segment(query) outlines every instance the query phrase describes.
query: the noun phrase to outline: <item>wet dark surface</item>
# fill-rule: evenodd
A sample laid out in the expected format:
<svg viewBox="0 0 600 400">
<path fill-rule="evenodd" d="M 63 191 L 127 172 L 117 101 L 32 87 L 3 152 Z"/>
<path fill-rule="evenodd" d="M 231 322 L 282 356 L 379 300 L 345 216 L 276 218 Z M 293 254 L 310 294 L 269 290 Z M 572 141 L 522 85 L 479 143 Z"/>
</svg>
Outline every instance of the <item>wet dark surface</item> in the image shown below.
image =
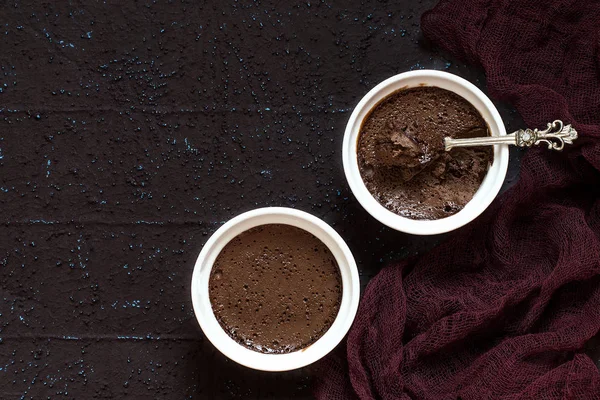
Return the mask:
<svg viewBox="0 0 600 400">
<path fill-rule="evenodd" d="M 484 78 L 479 69 L 445 58 L 421 40 L 419 16 L 436 2 L 430 1 L 309 2 L 295 6 L 279 1 L 212 2 L 202 7 L 193 2 L 125 2 L 120 5 L 72 2 L 55 5 L 30 1 L 4 3 L 0 8 L 0 398 L 162 398 L 267 399 L 310 398 L 310 368 L 278 375 L 251 371 L 223 358 L 204 337 L 193 314 L 189 291 L 193 264 L 206 239 L 224 222 L 243 211 L 264 206 L 288 206 L 311 212 L 333 226 L 347 241 L 357 260 L 364 285 L 388 261 L 425 251 L 443 237 L 421 238 L 394 232 L 371 218 L 352 197 L 343 174 L 340 151 L 344 127 L 354 105 L 374 85 L 395 73 L 422 68 L 442 69 L 461 75 L 483 88 Z M 509 130 L 521 127 L 521 120 L 509 107 L 499 107 Z M 507 185 L 517 178 L 519 152 L 513 150 Z"/>
</svg>

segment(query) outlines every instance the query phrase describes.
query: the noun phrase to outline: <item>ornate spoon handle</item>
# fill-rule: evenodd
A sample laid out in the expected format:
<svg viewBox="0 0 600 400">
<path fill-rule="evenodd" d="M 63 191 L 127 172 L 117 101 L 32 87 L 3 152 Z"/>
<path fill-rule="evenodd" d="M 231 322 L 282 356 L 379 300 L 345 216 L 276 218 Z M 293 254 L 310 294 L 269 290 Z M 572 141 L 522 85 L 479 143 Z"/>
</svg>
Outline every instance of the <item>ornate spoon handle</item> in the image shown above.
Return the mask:
<svg viewBox="0 0 600 400">
<path fill-rule="evenodd" d="M 549 150 L 562 150 L 565 144 L 572 144 L 578 137 L 577 131 L 569 124 L 565 126 L 561 120 L 557 120 L 547 124 L 547 128 L 543 130 L 533 129 L 522 129 L 502 137 L 484 137 L 460 139 L 456 139 L 448 137 L 444 139 L 445 148 L 446 152 L 455 147 L 462 147 L 485 146 L 499 144 L 515 145 L 521 147 L 530 147 L 538 144 L 542 142 L 546 143 Z"/>
</svg>

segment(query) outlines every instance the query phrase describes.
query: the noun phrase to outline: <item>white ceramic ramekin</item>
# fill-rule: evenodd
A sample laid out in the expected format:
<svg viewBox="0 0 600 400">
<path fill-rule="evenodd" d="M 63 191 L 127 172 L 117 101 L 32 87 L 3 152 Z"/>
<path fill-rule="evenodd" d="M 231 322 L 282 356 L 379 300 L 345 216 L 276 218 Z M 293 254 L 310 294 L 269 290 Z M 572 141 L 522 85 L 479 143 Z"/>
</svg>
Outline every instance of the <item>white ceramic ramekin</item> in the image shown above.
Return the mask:
<svg viewBox="0 0 600 400">
<path fill-rule="evenodd" d="M 461 211 L 448 217 L 435 220 L 414 220 L 400 216 L 385 208 L 370 194 L 361 177 L 358 166 L 357 153 L 357 144 L 362 122 L 372 108 L 387 96 L 400 89 L 421 86 L 435 86 L 454 92 L 467 100 L 478 110 L 489 126 L 492 136 L 506 136 L 504 124 L 497 110 L 489 98 L 473 84 L 455 75 L 445 72 L 433 70 L 420 70 L 398 74 L 384 81 L 367 93 L 358 104 L 351 115 L 346 127 L 342 152 L 344 171 L 351 190 L 364 209 L 382 223 L 396 230 L 412 234 L 423 235 L 441 234 L 458 228 L 470 222 L 482 213 L 496 197 L 504 181 L 508 165 L 509 154 L 507 145 L 494 145 L 493 162 L 477 192 Z"/>
<path fill-rule="evenodd" d="M 289 208 L 269 207 L 254 210 L 244 213 L 227 222 L 212 235 L 202 249 L 194 267 L 191 286 L 192 301 L 196 317 L 205 335 L 216 348 L 233 361 L 254 369 L 268 371 L 286 371 L 306 366 L 325 356 L 344 338 L 354 319 L 358 306 L 360 294 L 359 276 L 356 263 L 350 250 L 339 234 L 325 222 L 305 212 Z M 342 280 L 342 298 L 339 313 L 328 331 L 312 345 L 299 351 L 285 354 L 264 354 L 249 349 L 234 341 L 220 326 L 213 312 L 209 297 L 209 282 L 210 272 L 217 256 L 228 242 L 241 233 L 253 227 L 266 224 L 285 224 L 294 226 L 309 232 L 319 239 L 330 249 L 339 266 Z"/>
</svg>

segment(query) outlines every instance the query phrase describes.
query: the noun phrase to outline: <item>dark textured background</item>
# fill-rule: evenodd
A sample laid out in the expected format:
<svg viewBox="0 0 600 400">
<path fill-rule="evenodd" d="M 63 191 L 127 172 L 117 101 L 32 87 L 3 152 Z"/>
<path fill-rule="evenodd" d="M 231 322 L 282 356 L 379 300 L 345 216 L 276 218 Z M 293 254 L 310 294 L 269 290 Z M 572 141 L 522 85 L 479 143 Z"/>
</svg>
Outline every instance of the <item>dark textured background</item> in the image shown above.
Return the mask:
<svg viewBox="0 0 600 400">
<path fill-rule="evenodd" d="M 311 212 L 333 226 L 347 241 L 358 262 L 364 285 L 387 261 L 425 251 L 443 237 L 423 238 L 393 232 L 370 217 L 350 194 L 342 171 L 340 150 L 345 124 L 354 105 L 372 86 L 396 73 L 421 68 L 442 69 L 462 76 L 482 87 L 485 79 L 477 68 L 444 58 L 423 41 L 419 27 L 420 14 L 434 5 L 435 0 L 418 1 L 314 1 L 292 6 L 285 1 L 194 2 L 131 1 L 124 5 L 71 1 L 56 6 L 32 1 L 1 2 L 0 16 L 0 398 L 104 398 L 235 399 L 310 398 L 310 368 L 283 374 L 262 373 L 242 368 L 221 356 L 203 336 L 192 311 L 189 289 L 194 262 L 204 242 L 223 222 L 244 211 L 263 206 L 288 206 Z M 521 127 L 520 119 L 510 108 L 499 107 L 509 130 Z M 519 152 L 513 152 L 507 185 L 516 179 Z"/>
</svg>

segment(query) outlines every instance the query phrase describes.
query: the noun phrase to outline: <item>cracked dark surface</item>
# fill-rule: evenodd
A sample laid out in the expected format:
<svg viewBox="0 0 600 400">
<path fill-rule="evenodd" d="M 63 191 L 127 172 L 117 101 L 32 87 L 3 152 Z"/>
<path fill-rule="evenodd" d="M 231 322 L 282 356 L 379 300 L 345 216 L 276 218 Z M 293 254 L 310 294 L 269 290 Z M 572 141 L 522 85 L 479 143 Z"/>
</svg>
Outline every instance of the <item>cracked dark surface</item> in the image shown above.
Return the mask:
<svg viewBox="0 0 600 400">
<path fill-rule="evenodd" d="M 243 211 L 264 206 L 286 206 L 308 211 L 328 222 L 345 238 L 357 259 L 363 285 L 388 261 L 424 252 L 444 237 L 414 237 L 389 230 L 368 215 L 351 195 L 343 174 L 340 151 L 345 124 L 354 105 L 372 86 L 394 74 L 417 68 L 444 69 L 464 77 L 483 88 L 484 75 L 474 67 L 448 59 L 423 42 L 418 24 L 421 13 L 436 4 L 434 0 L 399 2 L 312 2 L 294 6 L 281 2 L 212 2 L 202 7 L 193 2 L 129 2 L 112 6 L 100 3 L 62 2 L 58 5 L 28 1 L 0 6 L 0 300 L 0 393 L 2 398 L 36 398 L 61 395 L 67 398 L 162 398 L 267 399 L 310 398 L 310 368 L 283 374 L 260 373 L 241 367 L 221 356 L 203 336 L 192 311 L 188 287 L 195 260 L 206 239 L 224 222 Z M 523 126 L 518 116 L 509 107 L 498 107 L 510 131 Z M 519 151 L 514 150 L 506 185 L 517 179 Z"/>
</svg>

